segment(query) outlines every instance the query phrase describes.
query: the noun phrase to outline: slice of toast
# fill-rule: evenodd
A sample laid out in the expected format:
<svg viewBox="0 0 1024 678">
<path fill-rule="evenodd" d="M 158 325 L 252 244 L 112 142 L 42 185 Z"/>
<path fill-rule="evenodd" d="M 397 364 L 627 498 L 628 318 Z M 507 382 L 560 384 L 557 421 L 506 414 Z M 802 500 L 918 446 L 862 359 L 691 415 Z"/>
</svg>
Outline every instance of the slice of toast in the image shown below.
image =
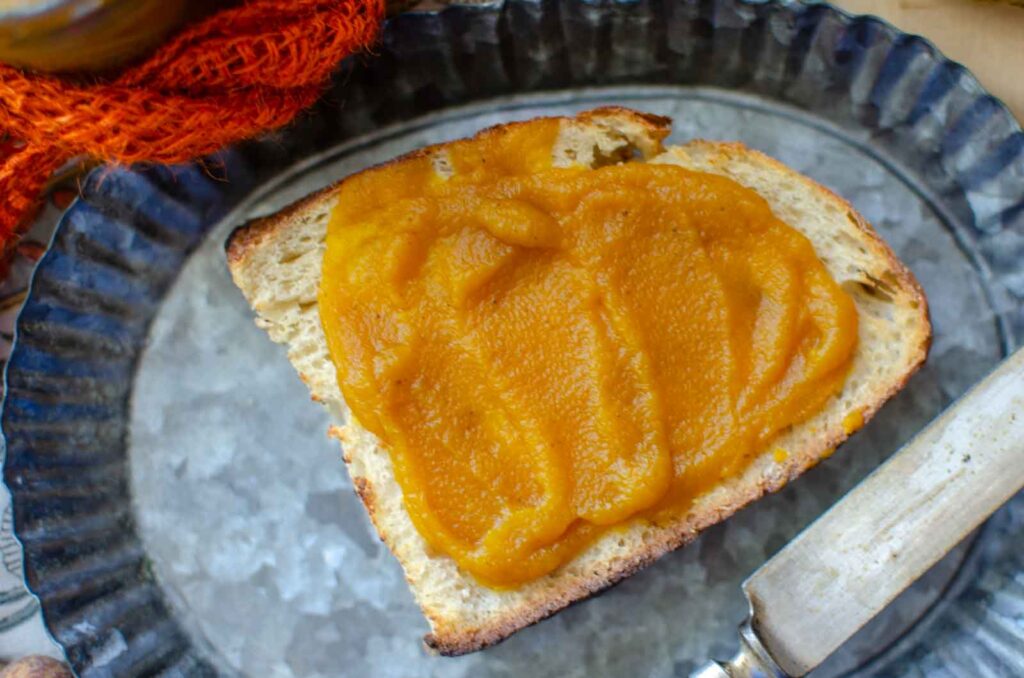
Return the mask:
<svg viewBox="0 0 1024 678">
<path fill-rule="evenodd" d="M 431 549 L 417 531 L 404 507 L 387 449 L 347 414 L 318 315 L 317 294 L 327 224 L 340 183 L 319 192 L 273 215 L 236 229 L 227 244 L 227 259 L 233 278 L 257 314 L 256 321 L 274 341 L 288 345 L 288 357 L 317 400 L 329 409 L 336 422 L 329 432 L 343 443 L 343 455 L 355 487 L 379 533 L 401 563 L 412 591 L 432 627 L 426 645 L 444 654 L 454 655 L 481 649 L 632 574 L 665 553 L 694 539 L 698 533 L 768 492 L 775 491 L 826 457 L 899 389 L 926 358 L 931 334 L 926 301 L 917 281 L 867 223 L 848 203 L 808 178 L 741 144 L 697 141 L 664 150 L 660 142 L 668 133 L 670 120 L 619 108 L 605 108 L 562 119 L 559 138 L 553 150 L 555 165 L 581 164 L 593 167 L 619 162 L 669 163 L 726 176 L 760 193 L 778 217 L 807 236 L 830 273 L 854 299 L 859 313 L 859 343 L 845 387 L 816 416 L 779 436 L 744 472 L 699 498 L 689 513 L 668 526 L 655 526 L 638 519 L 605 534 L 577 557 L 550 574 L 512 590 L 495 590 L 484 586 L 458 568 L 452 559 Z M 439 173 L 449 172 L 443 143 L 393 161 L 429 155 Z M 479 134 L 500 133 L 500 126 Z"/>
</svg>

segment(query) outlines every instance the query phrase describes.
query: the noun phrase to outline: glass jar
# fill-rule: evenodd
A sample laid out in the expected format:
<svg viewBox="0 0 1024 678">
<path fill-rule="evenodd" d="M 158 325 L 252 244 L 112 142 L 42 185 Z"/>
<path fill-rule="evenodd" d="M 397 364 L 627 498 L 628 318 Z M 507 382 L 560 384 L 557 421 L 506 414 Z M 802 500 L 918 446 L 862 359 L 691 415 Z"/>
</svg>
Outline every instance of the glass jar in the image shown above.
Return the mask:
<svg viewBox="0 0 1024 678">
<path fill-rule="evenodd" d="M 139 55 L 155 46 L 171 30 L 182 22 L 189 13 L 190 0 L 0 0 L 0 61 L 19 66 L 44 71 L 102 71 L 114 67 Z"/>
</svg>

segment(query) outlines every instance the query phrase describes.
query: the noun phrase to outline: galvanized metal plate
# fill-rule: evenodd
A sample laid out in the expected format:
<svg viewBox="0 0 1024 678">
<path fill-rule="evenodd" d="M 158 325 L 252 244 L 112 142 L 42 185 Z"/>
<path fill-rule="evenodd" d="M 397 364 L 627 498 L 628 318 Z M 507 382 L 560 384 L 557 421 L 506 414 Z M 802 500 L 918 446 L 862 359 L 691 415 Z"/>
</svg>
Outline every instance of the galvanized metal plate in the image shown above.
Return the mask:
<svg viewBox="0 0 1024 678">
<path fill-rule="evenodd" d="M 16 528 L 26 547 L 27 579 L 41 600 L 48 624 L 77 670 L 86 675 L 136 675 L 142 672 L 320 675 L 684 675 L 701 660 L 731 651 L 735 624 L 745 615 L 739 582 L 1024 337 L 1024 134 L 1002 106 L 930 46 L 871 19 L 851 19 L 829 7 L 773 3 L 537 2 L 514 0 L 500 6 L 462 7 L 401 17 L 389 23 L 378 56 L 348 64 L 335 88 L 313 112 L 275 137 L 228 151 L 201 167 L 99 171 L 88 178 L 82 199 L 69 211 L 37 273 L 8 370 L 6 478 L 15 495 Z M 258 331 L 224 267 L 222 241 L 231 228 L 350 172 L 427 143 L 462 136 L 486 125 L 611 103 L 674 116 L 676 141 L 696 136 L 746 141 L 810 175 L 855 203 L 914 270 L 931 298 L 937 339 L 928 366 L 893 403 L 828 462 L 601 597 L 573 608 L 483 653 L 456 659 L 427 658 L 418 644 L 425 627 L 395 563 L 370 532 L 332 444 L 323 437 L 325 419 L 276 347 Z M 1010 674 L 1024 648 L 1019 611 L 1024 509 L 1016 501 L 995 517 L 963 566 L 965 545 L 823 670 L 822 676 L 855 669 L 864 674 L 910 675 L 962 661 Z"/>
</svg>

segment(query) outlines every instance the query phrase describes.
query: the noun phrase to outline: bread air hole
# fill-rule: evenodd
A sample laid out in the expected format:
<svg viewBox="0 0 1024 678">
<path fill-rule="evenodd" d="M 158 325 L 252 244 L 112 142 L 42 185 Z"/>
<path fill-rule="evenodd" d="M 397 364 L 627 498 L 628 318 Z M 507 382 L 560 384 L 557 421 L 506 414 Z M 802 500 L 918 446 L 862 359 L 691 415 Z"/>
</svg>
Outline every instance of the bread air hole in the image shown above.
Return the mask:
<svg viewBox="0 0 1024 678">
<path fill-rule="evenodd" d="M 290 251 L 281 255 L 278 260 L 278 264 L 285 265 L 293 262 L 300 258 L 304 252 L 300 251 Z"/>
<path fill-rule="evenodd" d="M 639 150 L 635 146 L 629 145 L 620 146 L 608 151 L 604 151 L 595 143 L 592 149 L 593 158 L 592 167 L 596 168 L 625 163 L 639 156 Z"/>
<path fill-rule="evenodd" d="M 431 160 L 434 171 L 443 179 L 448 179 L 454 174 L 454 170 L 446 153 L 436 153 L 432 156 Z"/>
<path fill-rule="evenodd" d="M 860 271 L 864 279 L 847 280 L 842 283 L 842 288 L 856 300 L 862 300 L 866 297 L 872 300 L 887 303 L 894 303 L 896 291 L 895 276 L 891 271 L 886 271 L 881 277 L 877 277 L 865 271 Z"/>
<path fill-rule="evenodd" d="M 871 318 L 876 322 L 893 323 L 899 307 L 895 303 L 895 298 L 891 289 L 876 284 L 873 278 L 865 280 L 861 279 L 845 280 L 840 285 L 854 301 L 863 319 Z"/>
</svg>

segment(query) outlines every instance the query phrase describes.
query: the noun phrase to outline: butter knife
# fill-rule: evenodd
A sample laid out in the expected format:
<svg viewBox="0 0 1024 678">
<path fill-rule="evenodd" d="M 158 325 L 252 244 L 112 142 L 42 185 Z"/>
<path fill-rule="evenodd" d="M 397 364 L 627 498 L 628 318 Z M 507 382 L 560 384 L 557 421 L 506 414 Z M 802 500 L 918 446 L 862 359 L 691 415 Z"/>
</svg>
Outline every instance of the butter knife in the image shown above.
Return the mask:
<svg viewBox="0 0 1024 678">
<path fill-rule="evenodd" d="M 819 664 L 1024 486 L 1024 348 L 1014 353 L 745 581 L 742 587 L 751 608 L 748 618 L 740 627 L 740 651 L 728 662 L 709 662 L 690 678 L 779 678 L 803 676 Z"/>
</svg>

